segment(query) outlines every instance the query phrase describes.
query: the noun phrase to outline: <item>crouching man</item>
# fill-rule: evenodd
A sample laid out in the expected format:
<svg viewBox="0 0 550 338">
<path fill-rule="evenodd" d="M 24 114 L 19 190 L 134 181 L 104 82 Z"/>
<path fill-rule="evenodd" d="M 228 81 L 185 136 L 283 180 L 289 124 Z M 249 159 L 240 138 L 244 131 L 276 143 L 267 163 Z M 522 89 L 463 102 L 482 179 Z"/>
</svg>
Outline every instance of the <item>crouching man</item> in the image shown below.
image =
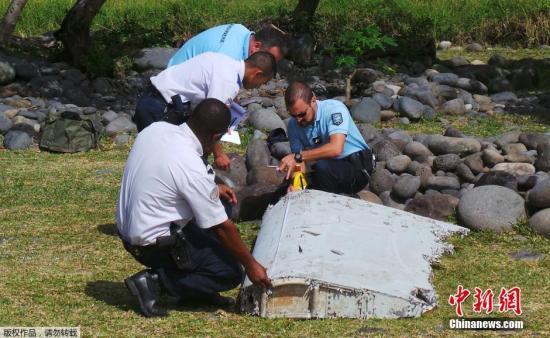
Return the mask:
<svg viewBox="0 0 550 338">
<path fill-rule="evenodd" d="M 235 225 L 228 217 L 220 198 L 236 204 L 236 196 L 228 186 L 214 184 L 214 170 L 201 159 L 227 130 L 230 123 L 230 112 L 226 105 L 217 99 L 206 99 L 197 106 L 185 124 L 178 125 L 162 122 L 153 123 L 139 134 L 128 157 L 122 180 L 116 214 L 118 231 L 126 250 L 139 262 L 149 268 L 141 271 L 126 279 L 125 284 L 138 301 L 143 314 L 148 317 L 168 315 L 166 311 L 157 305 L 156 287 L 182 299 L 198 299 L 222 305 L 227 299 L 220 296 L 219 292 L 229 290 L 237 286 L 244 277 L 242 267 L 252 282 L 268 286 L 270 282 L 265 268 L 256 261 L 242 241 Z"/>
<path fill-rule="evenodd" d="M 354 194 L 364 189 L 367 184 L 374 165 L 374 160 L 371 151 L 361 135 L 348 110 L 344 104 L 336 100 L 317 100 L 310 87 L 305 83 L 297 81 L 290 84 L 285 93 L 285 101 L 287 109 L 292 117 L 288 126 L 288 136 L 292 153 L 282 158 L 278 169 L 287 172 L 287 180 L 298 164 L 315 162 L 312 166 L 313 171 L 308 174 L 310 188 L 340 194 Z"/>
</svg>

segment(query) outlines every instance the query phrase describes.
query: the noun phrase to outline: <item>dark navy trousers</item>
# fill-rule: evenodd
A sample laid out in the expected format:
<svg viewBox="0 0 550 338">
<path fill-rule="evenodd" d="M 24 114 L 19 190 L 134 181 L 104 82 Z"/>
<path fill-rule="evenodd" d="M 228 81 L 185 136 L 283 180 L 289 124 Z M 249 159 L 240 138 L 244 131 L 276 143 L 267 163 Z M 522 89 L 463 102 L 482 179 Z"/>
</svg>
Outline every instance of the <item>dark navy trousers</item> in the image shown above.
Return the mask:
<svg viewBox="0 0 550 338">
<path fill-rule="evenodd" d="M 318 161 L 312 166 L 313 172 L 309 175 L 311 182 L 310 188 L 338 194 L 354 194 L 364 189 L 368 182 L 368 176 L 354 166 L 348 161 L 344 159 L 324 159 Z"/>
</svg>

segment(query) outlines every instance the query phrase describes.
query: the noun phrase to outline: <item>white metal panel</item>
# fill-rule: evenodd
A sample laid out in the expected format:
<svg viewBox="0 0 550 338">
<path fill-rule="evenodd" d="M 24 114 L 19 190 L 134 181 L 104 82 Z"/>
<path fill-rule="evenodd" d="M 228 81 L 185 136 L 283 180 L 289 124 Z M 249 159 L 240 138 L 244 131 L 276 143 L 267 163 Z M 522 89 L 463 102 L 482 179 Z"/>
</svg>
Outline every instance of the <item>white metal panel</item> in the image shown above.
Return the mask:
<svg viewBox="0 0 550 338">
<path fill-rule="evenodd" d="M 305 190 L 289 194 L 265 213 L 253 253 L 256 259 L 267 268 L 269 276 L 274 284 L 274 290 L 259 290 L 246 279 L 241 293 L 241 307 L 243 311 L 270 317 L 280 316 L 304 318 L 319 317 L 395 318 L 417 316 L 435 306 L 435 294 L 431 281 L 431 264 L 444 253 L 453 251 L 451 246 L 442 242 L 443 238 L 453 233 L 467 234 L 468 230 L 462 227 L 356 199 L 314 190 Z M 289 281 L 296 285 L 289 288 Z"/>
</svg>

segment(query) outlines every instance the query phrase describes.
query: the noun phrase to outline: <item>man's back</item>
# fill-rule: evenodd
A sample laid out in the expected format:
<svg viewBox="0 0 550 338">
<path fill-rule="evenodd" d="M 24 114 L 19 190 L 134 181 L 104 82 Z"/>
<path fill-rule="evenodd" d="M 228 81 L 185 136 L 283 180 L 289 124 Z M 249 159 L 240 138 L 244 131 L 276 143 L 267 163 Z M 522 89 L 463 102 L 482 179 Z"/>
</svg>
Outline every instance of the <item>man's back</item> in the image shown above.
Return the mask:
<svg viewBox="0 0 550 338">
<path fill-rule="evenodd" d="M 248 56 L 248 51 L 250 36 L 252 32 L 240 24 L 228 24 L 214 27 L 204 31 L 195 36 L 186 42 L 169 61 L 168 66 L 169 67 L 179 64 L 205 52 L 215 52 L 224 54 L 238 60 L 245 60 Z"/>
</svg>

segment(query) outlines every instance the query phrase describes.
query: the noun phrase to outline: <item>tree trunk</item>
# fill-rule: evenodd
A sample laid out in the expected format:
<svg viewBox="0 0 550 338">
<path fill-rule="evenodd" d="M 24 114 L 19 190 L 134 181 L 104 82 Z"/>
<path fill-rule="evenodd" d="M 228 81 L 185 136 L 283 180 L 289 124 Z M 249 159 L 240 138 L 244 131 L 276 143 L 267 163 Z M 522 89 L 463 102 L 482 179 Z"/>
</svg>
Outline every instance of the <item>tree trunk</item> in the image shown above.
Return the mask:
<svg viewBox="0 0 550 338">
<path fill-rule="evenodd" d="M 55 33 L 55 37 L 63 43 L 65 53 L 68 61 L 76 66 L 80 66 L 83 57 L 89 49 L 91 41 L 90 32 L 90 28 L 94 17 L 99 11 L 105 0 L 78 0 L 65 17 L 59 30 Z"/>
<path fill-rule="evenodd" d="M 13 32 L 16 24 L 23 9 L 27 2 L 27 0 L 12 0 L 10 5 L 0 25 L 0 44 L 3 45 L 6 43 Z"/>
<path fill-rule="evenodd" d="M 296 17 L 300 15 L 305 15 L 310 19 L 312 18 L 317 8 L 320 1 L 321 0 L 299 0 L 299 2 L 296 7 L 294 11 L 294 16 Z"/>
</svg>

